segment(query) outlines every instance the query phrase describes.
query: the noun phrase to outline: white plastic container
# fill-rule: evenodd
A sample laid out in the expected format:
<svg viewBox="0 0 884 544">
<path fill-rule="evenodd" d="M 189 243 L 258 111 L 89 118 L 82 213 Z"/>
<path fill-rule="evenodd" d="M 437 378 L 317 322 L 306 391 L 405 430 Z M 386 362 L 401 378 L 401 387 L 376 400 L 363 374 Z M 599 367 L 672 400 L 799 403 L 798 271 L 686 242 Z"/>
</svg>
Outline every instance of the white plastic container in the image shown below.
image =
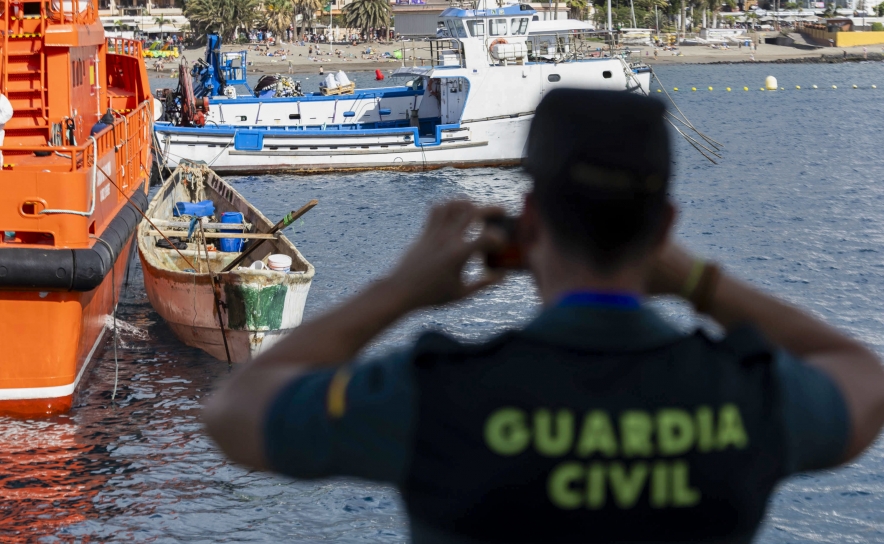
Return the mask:
<svg viewBox="0 0 884 544">
<path fill-rule="evenodd" d="M 338 87 L 338 84 L 334 73 L 329 73 L 326 77 L 323 82 L 325 87 L 329 89 L 334 89 Z"/>
<path fill-rule="evenodd" d="M 263 270 L 267 268 L 263 262 L 261 261 L 254 261 L 249 268 L 256 270 Z"/>
<path fill-rule="evenodd" d="M 271 270 L 283 272 L 289 272 L 292 264 L 292 259 L 290 256 L 282 254 L 274 254 L 269 256 L 267 264 L 269 269 Z"/>
<path fill-rule="evenodd" d="M 350 84 L 350 80 L 349 79 L 343 70 L 340 70 L 336 75 L 337 84 L 340 86 L 346 86 Z"/>
</svg>

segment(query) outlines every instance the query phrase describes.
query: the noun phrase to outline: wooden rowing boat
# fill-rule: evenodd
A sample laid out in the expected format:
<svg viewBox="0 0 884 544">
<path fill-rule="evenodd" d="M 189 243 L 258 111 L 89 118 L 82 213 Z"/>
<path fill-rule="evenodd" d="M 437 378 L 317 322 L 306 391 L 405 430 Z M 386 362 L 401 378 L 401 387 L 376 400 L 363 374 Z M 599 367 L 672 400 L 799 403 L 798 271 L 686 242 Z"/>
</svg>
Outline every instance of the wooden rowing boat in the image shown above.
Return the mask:
<svg viewBox="0 0 884 544">
<path fill-rule="evenodd" d="M 274 225 L 230 185 L 204 165 L 184 162 L 171 174 L 152 200 L 146 213 L 153 225 L 144 220 L 138 228 L 137 239 L 147 295 L 154 309 L 165 319 L 176 336 L 187 345 L 200 348 L 221 361 L 227 358 L 213 293 L 213 280 L 217 284 L 224 330 L 232 362 L 239 363 L 251 361 L 301 322 L 305 304 L 315 269 L 283 234 L 269 234 Z M 209 199 L 213 202 L 217 219 L 225 212 L 242 212 L 248 245 L 263 242 L 236 267 L 229 271 L 221 271 L 241 253 L 212 250 L 213 242 L 217 243 L 219 224 L 210 222 L 196 228 L 185 249 L 159 247 L 157 243 L 173 234 L 184 240 L 187 236 L 186 221 L 172 215 L 175 204 L 181 202 L 198 202 Z M 252 268 L 253 262 L 265 261 L 272 254 L 284 254 L 292 259 L 291 272 Z"/>
</svg>

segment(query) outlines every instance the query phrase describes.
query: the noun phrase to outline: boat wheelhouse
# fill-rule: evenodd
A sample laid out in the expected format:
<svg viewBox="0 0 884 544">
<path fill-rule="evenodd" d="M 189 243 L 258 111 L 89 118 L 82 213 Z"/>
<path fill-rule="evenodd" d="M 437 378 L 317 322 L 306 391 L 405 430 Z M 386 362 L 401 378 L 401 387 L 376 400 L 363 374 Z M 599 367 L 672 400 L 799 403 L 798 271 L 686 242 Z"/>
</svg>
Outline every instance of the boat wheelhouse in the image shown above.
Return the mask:
<svg viewBox="0 0 884 544">
<path fill-rule="evenodd" d="M 105 40 L 95 1 L 0 0 L 0 26 L 3 30 L 0 72 L 0 90 L 11 110 L 0 149 L 2 156 L 0 204 L 0 343 L 3 347 L 3 363 L 0 367 L 0 413 L 31 416 L 62 412 L 70 409 L 78 385 L 83 382 L 89 363 L 102 348 L 102 338 L 119 296 L 131 252 L 133 233 L 140 219 L 139 210 L 147 207 L 146 195 L 153 157 L 151 146 L 151 96 L 139 42 L 121 39 Z M 0 110 L 8 112 L 0 98 Z"/>
<path fill-rule="evenodd" d="M 546 93 L 560 86 L 647 93 L 651 76 L 648 67 L 628 64 L 624 59 L 599 57 L 595 42 L 587 42 L 580 33 L 554 35 L 539 51 L 534 45 L 541 36 L 529 37 L 534 10 L 528 5 L 513 5 L 484 9 L 447 8 L 440 16 L 451 37 L 417 43 L 403 54 L 416 65 L 397 69 L 391 76 L 404 79 L 405 86 L 358 90 L 353 95 L 292 97 L 273 102 L 272 117 L 259 98 L 255 113 L 230 116 L 234 103 L 214 111 L 223 100 L 211 101 L 209 119 L 218 120 L 203 127 L 183 127 L 157 122 L 156 131 L 166 165 L 174 166 L 182 157 L 204 161 L 217 172 L 318 171 L 388 168 L 399 169 L 508 165 L 518 164 L 523 156 L 528 127 L 538 103 Z"/>
</svg>

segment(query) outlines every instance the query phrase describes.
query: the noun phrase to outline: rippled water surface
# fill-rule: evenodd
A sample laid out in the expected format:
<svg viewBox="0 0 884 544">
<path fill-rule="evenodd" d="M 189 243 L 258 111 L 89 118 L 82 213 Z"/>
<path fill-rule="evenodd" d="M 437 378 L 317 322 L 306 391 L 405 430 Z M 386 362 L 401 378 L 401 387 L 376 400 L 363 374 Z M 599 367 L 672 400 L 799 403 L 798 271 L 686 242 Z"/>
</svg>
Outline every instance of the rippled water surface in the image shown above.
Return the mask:
<svg viewBox="0 0 884 544">
<path fill-rule="evenodd" d="M 110 340 L 96 359 L 75 408 L 69 415 L 41 421 L 0 420 L 0 541 L 148 541 L 157 542 L 282 541 L 407 541 L 407 523 L 397 492 L 385 486 L 346 480 L 299 482 L 247 471 L 229 464 L 206 437 L 199 423 L 200 403 L 227 370 L 226 365 L 179 343 L 151 308 L 144 292 L 140 266 L 135 262 L 119 310 L 121 348 L 116 402 L 112 402 L 114 363 Z M 884 64 L 673 66 L 658 69 L 667 88 L 680 87 L 675 100 L 696 125 L 727 147 L 720 165 L 714 167 L 683 142 L 677 144 L 678 162 L 675 196 L 681 208 L 678 232 L 692 248 L 725 264 L 733 272 L 808 308 L 884 353 L 882 317 L 884 202 L 881 128 L 884 124 Z M 235 187 L 273 219 L 316 197 L 321 203 L 288 232 L 317 271 L 307 305 L 308 319 L 339 301 L 387 269 L 419 229 L 428 204 L 458 195 L 517 208 L 528 180 L 519 169 L 442 170 L 428 173 L 371 173 L 301 177 L 287 175 L 231 178 Z M 879 445 L 850 467 L 791 478 L 774 496 L 759 542 L 884 542 L 884 459 Z M 370 348 L 377 352 L 406 342 L 425 328 L 440 327 L 463 337 L 478 338 L 524 322 L 536 311 L 536 296 L 525 278 L 516 278 L 457 306 L 424 311 L 402 322 Z M 757 91 L 766 75 L 775 74 L 788 92 Z M 661 311 L 677 320 L 686 321 L 678 304 L 659 303 Z M 603 137 L 606 127 L 586 127 Z M 693 86 L 704 91 L 683 92 Z"/>
</svg>

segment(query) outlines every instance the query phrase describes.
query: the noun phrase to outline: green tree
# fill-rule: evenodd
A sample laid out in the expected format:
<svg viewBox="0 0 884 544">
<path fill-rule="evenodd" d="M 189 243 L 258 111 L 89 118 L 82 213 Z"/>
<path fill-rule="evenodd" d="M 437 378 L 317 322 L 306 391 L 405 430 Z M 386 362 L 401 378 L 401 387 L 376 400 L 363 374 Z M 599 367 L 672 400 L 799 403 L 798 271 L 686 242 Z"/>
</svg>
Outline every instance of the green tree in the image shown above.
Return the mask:
<svg viewBox="0 0 884 544">
<path fill-rule="evenodd" d="M 322 0 L 294 0 L 294 8 L 296 17 L 300 14 L 301 20 L 299 34 L 300 39 L 304 39 L 305 29 L 307 24 L 314 19 L 315 13 L 322 8 L 323 4 Z"/>
<path fill-rule="evenodd" d="M 356 0 L 344 7 L 343 14 L 348 27 L 359 29 L 367 35 L 371 35 L 371 30 L 387 29 L 390 26 L 392 11 L 388 0 Z"/>
<path fill-rule="evenodd" d="M 584 20 L 589 3 L 587 0 L 565 0 L 566 4 L 570 11 L 569 17 L 573 19 Z"/>
<path fill-rule="evenodd" d="M 294 13 L 294 4 L 289 0 L 270 0 L 264 3 L 263 25 L 269 30 L 279 39 L 284 36 L 291 23 Z"/>
<path fill-rule="evenodd" d="M 259 0 L 188 0 L 184 13 L 197 37 L 203 38 L 208 33 L 218 33 L 224 41 L 230 42 L 239 28 L 251 28 L 258 15 Z"/>
<path fill-rule="evenodd" d="M 671 7 L 669 0 L 640 0 L 637 4 L 636 15 L 637 19 L 641 20 L 643 25 L 647 28 L 656 29 L 658 26 L 663 27 L 666 19 L 666 14 Z"/>
<path fill-rule="evenodd" d="M 722 2 L 719 0 L 706 0 L 705 4 L 702 9 L 708 9 L 711 13 L 711 21 L 708 27 L 711 28 L 715 28 L 717 25 L 717 21 L 720 13 L 722 9 Z"/>
<path fill-rule="evenodd" d="M 171 21 L 162 15 L 158 15 L 160 16 L 154 18 L 154 23 L 158 25 L 159 25 L 161 33 L 161 41 L 164 40 L 163 29 L 164 25 L 169 23 Z"/>
</svg>

